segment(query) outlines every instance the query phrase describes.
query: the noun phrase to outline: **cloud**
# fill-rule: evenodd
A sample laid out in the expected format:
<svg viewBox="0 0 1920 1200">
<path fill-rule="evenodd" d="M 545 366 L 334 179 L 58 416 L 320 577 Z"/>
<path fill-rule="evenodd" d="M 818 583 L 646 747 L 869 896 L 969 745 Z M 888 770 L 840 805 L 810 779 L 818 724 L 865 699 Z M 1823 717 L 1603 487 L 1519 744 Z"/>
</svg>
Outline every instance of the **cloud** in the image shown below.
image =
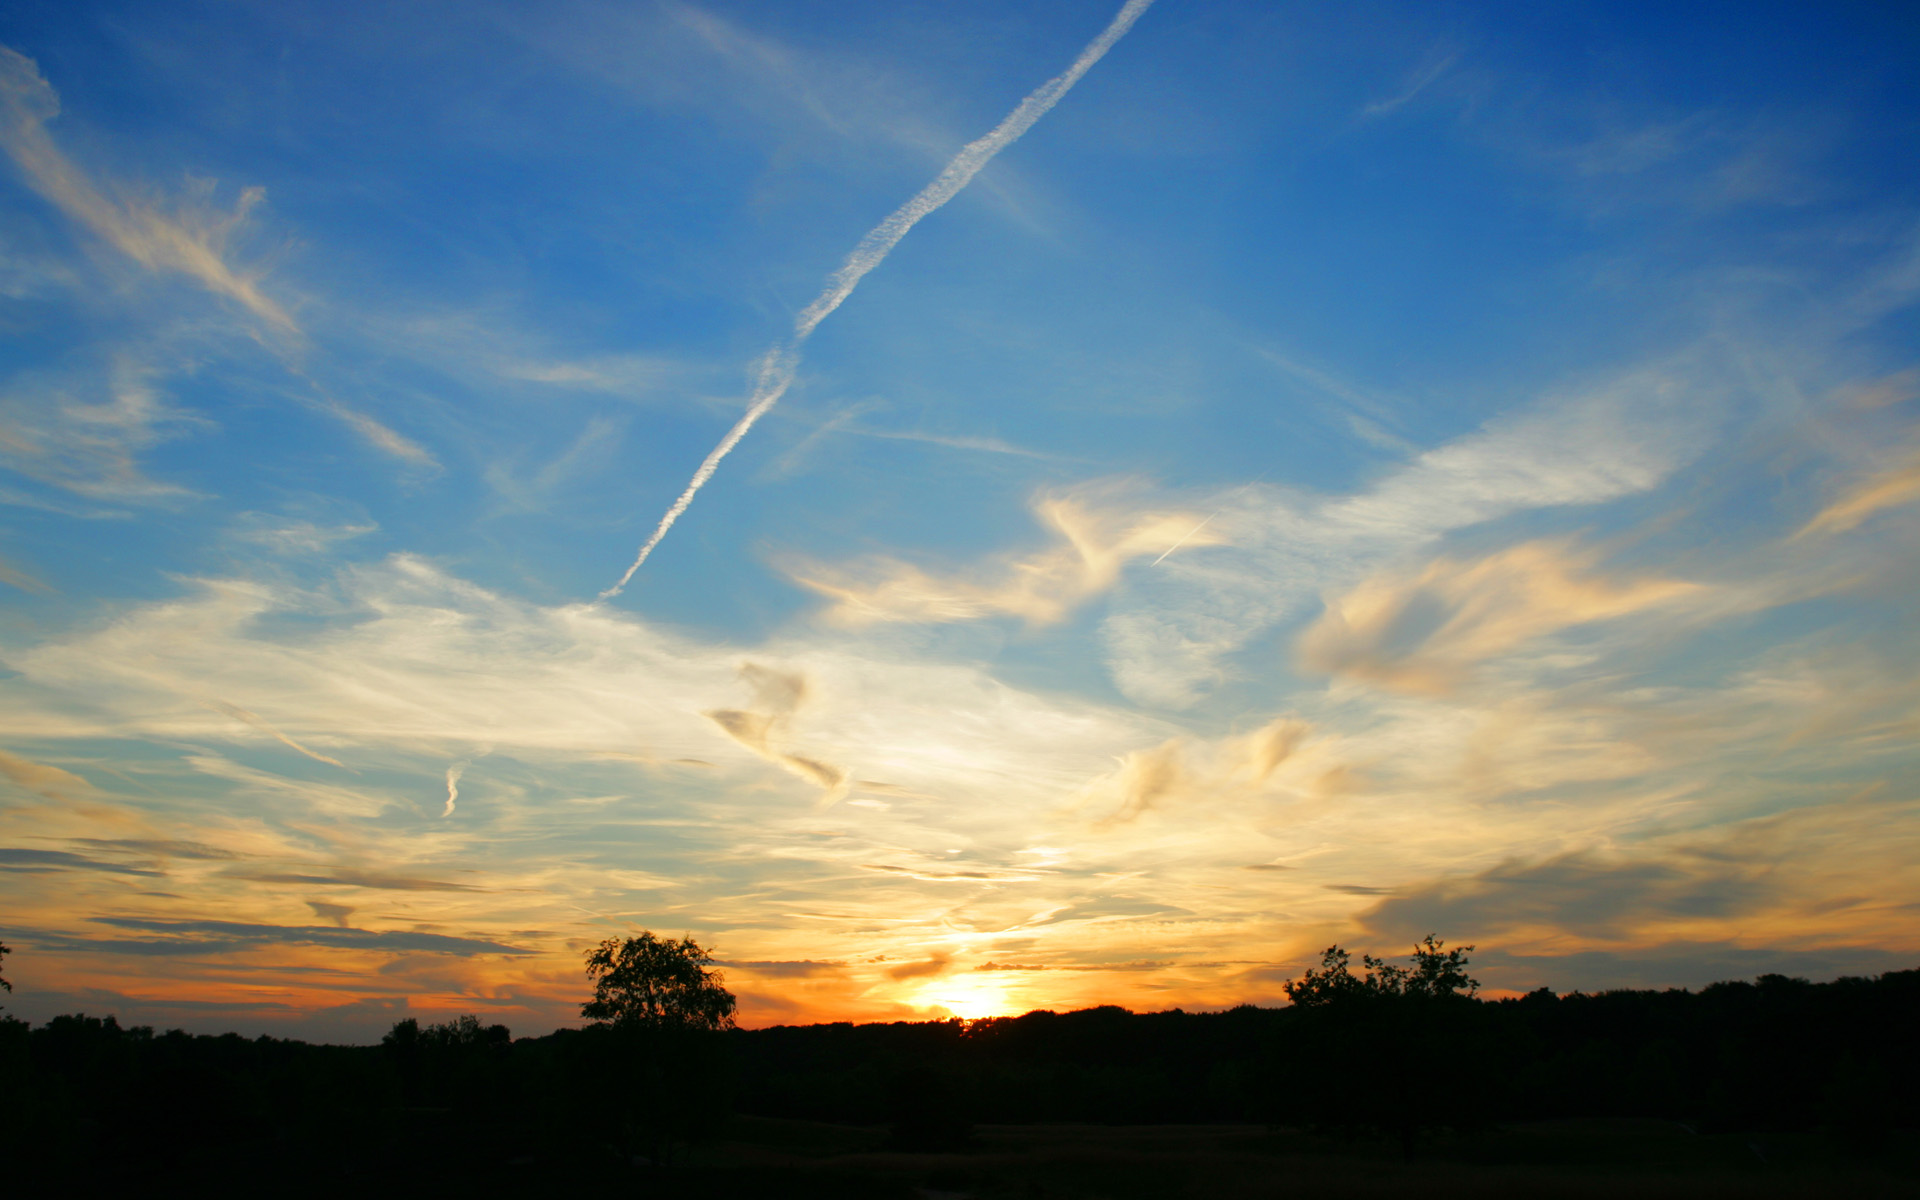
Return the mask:
<svg viewBox="0 0 1920 1200">
<path fill-rule="evenodd" d="M 1377 934 L 1413 939 L 1434 931 L 1455 940 L 1513 936 L 1522 931 L 1562 931 L 1583 937 L 1614 939 L 1629 937 L 1663 921 L 1732 918 L 1753 912 L 1780 898 L 1764 866 L 1704 858 L 1630 859 L 1581 851 L 1530 864 L 1511 860 L 1469 877 L 1439 880 L 1406 888 L 1358 917 L 1364 927 Z"/>
<path fill-rule="evenodd" d="M 484 940 L 410 931 L 383 932 L 331 926 L 287 926 L 206 920 L 179 920 L 97 917 L 93 921 L 116 928 L 160 934 L 164 937 L 136 944 L 151 947 L 157 952 L 176 947 L 215 952 L 228 952 L 268 944 L 304 944 L 353 949 L 418 952 L 466 956 L 489 954 L 517 956 L 531 953 L 525 949 Z M 83 947 L 87 939 L 74 939 Z"/>
<path fill-rule="evenodd" d="M 148 478 L 138 466 L 137 455 L 172 436 L 197 418 L 167 405 L 151 381 L 155 371 L 124 357 L 113 360 L 104 380 L 84 378 L 17 378 L 0 399 L 0 463 L 30 479 L 92 499 L 132 503 L 153 503 L 191 498 L 187 489 Z M 103 390 L 109 398 L 90 403 L 75 397 Z"/>
<path fill-rule="evenodd" d="M 534 511 L 545 505 L 549 496 L 561 487 L 577 483 L 609 459 L 621 432 L 621 424 L 607 417 L 595 417 L 588 420 L 581 432 L 568 447 L 526 479 L 518 478 L 505 463 L 495 463 L 487 469 L 486 476 L 489 483 L 515 506 L 523 510 Z"/>
<path fill-rule="evenodd" d="M 71 842 L 97 848 L 134 850 L 158 856 L 206 860 L 229 860 L 241 858 L 241 854 L 224 848 L 199 842 L 161 839 L 120 839 L 74 838 Z"/>
<path fill-rule="evenodd" d="M 785 673 L 750 662 L 741 665 L 740 676 L 755 691 L 755 710 L 710 710 L 704 714 L 739 744 L 822 789 L 821 807 L 831 806 L 847 794 L 850 778 L 848 771 L 819 760 L 779 749 L 774 743 L 785 736 L 791 718 L 805 702 L 808 688 L 805 677 L 797 673 Z"/>
<path fill-rule="evenodd" d="M 1315 792 L 1329 765 L 1324 749 L 1301 753 L 1313 731 L 1311 724 L 1293 717 L 1279 717 L 1249 734 L 1212 739 L 1173 738 L 1151 748 L 1122 754 L 1115 769 L 1088 782 L 1076 799 L 1076 805 L 1105 811 L 1093 821 L 1095 830 L 1105 830 L 1130 823 L 1173 804 L 1231 805 L 1239 800 L 1280 787 L 1297 792 Z M 1295 769 L 1291 773 L 1280 770 L 1291 761 Z"/>
<path fill-rule="evenodd" d="M 95 789 L 86 779 L 60 768 L 32 761 L 0 749 L 0 773 L 20 787 L 57 801 L 71 801 L 78 797 L 90 795 Z"/>
<path fill-rule="evenodd" d="M 926 961 L 904 963 L 887 969 L 885 973 L 891 979 L 898 981 L 920 978 L 938 977 L 947 973 L 953 969 L 950 952 L 940 951 L 933 953 Z"/>
<path fill-rule="evenodd" d="M 1554 398 L 1518 414 L 1495 418 L 1473 433 L 1427 451 L 1368 491 L 1319 505 L 1318 518 L 1334 523 L 1330 531 L 1344 541 L 1370 535 L 1396 539 L 1431 536 L 1524 509 L 1593 504 L 1649 490 L 1704 449 L 1729 385 L 1706 375 L 1706 365 L 1682 354 L 1669 364 L 1636 370 L 1580 393 Z"/>
<path fill-rule="evenodd" d="M 1824 508 L 1792 536 L 1796 539 L 1817 535 L 1835 535 L 1850 532 L 1880 512 L 1920 502 L 1920 448 L 1915 448 L 1894 464 L 1879 471 L 1858 482 Z"/>
<path fill-rule="evenodd" d="M 53 594 L 54 589 L 39 579 L 0 559 L 0 582 L 19 590 L 39 595 Z"/>
<path fill-rule="evenodd" d="M 60 112 L 59 99 L 32 59 L 0 46 L 0 143 L 33 189 L 106 242 L 149 269 L 186 274 L 211 291 L 235 301 L 280 333 L 298 334 L 293 317 L 260 290 L 257 276 L 238 270 L 229 259 L 229 243 L 265 195 L 264 188 L 244 188 L 232 213 L 216 213 L 193 202 L 168 215 L 149 197 L 113 194 L 92 180 L 55 145 L 45 126 Z"/>
<path fill-rule="evenodd" d="M 356 909 L 351 906 L 319 901 L 307 901 L 308 906 L 319 917 L 333 922 L 337 927 L 348 928 L 348 919 Z"/>
<path fill-rule="evenodd" d="M 489 367 L 494 373 L 506 378 L 558 387 L 605 393 L 629 397 L 657 389 L 686 371 L 686 365 L 671 359 L 628 354 L 603 356 L 571 361 L 539 361 L 523 359 L 506 359 L 495 361 Z"/>
<path fill-rule="evenodd" d="M 419 467 L 437 470 L 440 464 L 433 454 L 422 446 L 374 418 L 342 403 L 321 391 L 319 406 L 321 410 L 344 422 L 364 439 L 383 452 Z"/>
<path fill-rule="evenodd" d="M 249 711 L 216 699 L 209 699 L 203 702 L 210 708 L 258 729 L 307 757 L 345 770 L 343 762 L 308 748 Z"/>
<path fill-rule="evenodd" d="M 619 581 L 599 595 L 603 601 L 619 594 L 738 442 L 782 397 L 794 380 L 802 349 L 817 327 L 847 299 L 865 276 L 880 265 L 898 242 L 921 220 L 955 197 L 999 152 L 1014 142 L 1047 113 L 1144 13 L 1153 0 L 1128 0 L 1106 28 L 1087 46 L 1068 69 L 1028 95 L 1015 110 L 986 135 L 966 145 L 930 184 L 867 233 L 831 278 L 827 287 L 796 316 L 792 336 L 766 353 L 756 367 L 756 383 L 746 411 L 701 464 L 685 489 L 664 515 Z"/>
<path fill-rule="evenodd" d="M 1207 519 L 1188 512 L 1131 512 L 1110 503 L 1097 507 L 1106 497 L 1088 490 L 1080 494 L 1043 496 L 1034 504 L 1037 517 L 1056 535 L 1059 545 L 1037 553 L 1002 559 L 964 576 L 939 577 L 897 560 L 876 559 L 849 570 L 795 562 L 786 569 L 795 582 L 834 601 L 822 616 L 832 624 L 854 627 L 890 622 L 954 622 L 1009 615 L 1037 624 L 1056 623 L 1091 598 L 1114 586 L 1129 561 L 1167 554 L 1179 545 L 1196 546 L 1221 545 L 1224 536 L 1206 528 Z"/>
<path fill-rule="evenodd" d="M 1264 781 L 1299 749 L 1311 731 L 1311 725 L 1298 719 L 1281 717 L 1246 738 L 1244 744 L 1246 766 L 1255 781 Z"/>
<path fill-rule="evenodd" d="M 412 892 L 477 892 L 486 890 L 473 885 L 371 872 L 350 868 L 330 868 L 321 874 L 293 872 L 232 871 L 226 873 L 227 877 L 258 882 L 311 885 L 342 886 Z"/>
<path fill-rule="evenodd" d="M 260 186 L 243 188 L 231 212 L 217 211 L 211 204 L 213 181 L 196 181 L 187 194 L 167 207 L 155 196 L 93 179 L 55 144 L 45 125 L 61 111 L 58 96 L 30 58 L 0 46 L 0 148 L 12 158 L 28 185 L 77 223 L 151 272 L 188 276 L 210 292 L 236 302 L 282 339 L 276 350 L 288 371 L 311 387 L 315 397 L 303 401 L 340 420 L 379 450 L 424 468 L 439 466 L 429 451 L 378 420 L 337 399 L 296 361 L 305 336 L 289 312 L 260 288 L 263 271 L 249 271 L 235 264 L 231 246 L 267 193 Z"/>
<path fill-rule="evenodd" d="M 7 655 L 19 677 L 0 693 L 0 734 L 9 737 L 139 737 L 197 746 L 233 737 L 231 719 L 189 698 L 207 694 L 302 697 L 290 733 L 319 728 L 375 765 L 395 754 L 418 757 L 438 777 L 451 745 L 496 744 L 502 754 L 550 760 L 641 754 L 663 765 L 685 758 L 718 762 L 711 785 L 689 771 L 677 775 L 687 787 L 736 787 L 742 759 L 765 757 L 743 742 L 738 757 L 717 756 L 712 712 L 744 712 L 729 724 L 752 740 L 759 718 L 780 718 L 766 729 L 767 748 L 833 764 L 873 761 L 899 793 L 1022 807 L 1061 796 L 1123 749 L 1168 737 L 1161 724 L 1107 704 L 1010 688 L 980 667 L 883 647 L 772 639 L 754 653 L 755 670 L 743 673 L 739 647 L 700 641 L 603 607 L 529 604 L 469 583 L 411 555 L 341 568 L 319 586 L 304 590 L 278 578 L 186 580 L 184 595 L 130 608 L 112 622 Z M 404 795 L 270 775 L 206 752 L 185 758 L 193 769 L 333 814 L 375 815 Z M 753 703 L 728 703 L 746 679 Z"/>
<path fill-rule="evenodd" d="M 337 544 L 375 532 L 379 527 L 373 523 L 322 524 L 315 521 L 250 512 L 239 514 L 231 536 L 238 540 L 262 546 L 282 555 L 315 555 L 328 552 Z"/>
<path fill-rule="evenodd" d="M 1417 573 L 1387 572 L 1365 581 L 1343 595 L 1329 599 L 1325 612 L 1298 638 L 1298 660 L 1309 670 L 1365 679 L 1395 690 L 1438 695 L 1456 689 L 1478 664 L 1527 641 L 1573 625 L 1614 618 L 1694 597 L 1704 589 L 1689 582 L 1652 578 L 1616 583 L 1595 576 L 1596 555 L 1561 540 L 1524 543 L 1471 562 L 1437 558 Z"/>
<path fill-rule="evenodd" d="M 458 796 L 458 783 L 468 763 L 463 761 L 447 766 L 445 773 L 446 798 L 444 810 L 441 815 L 444 818 L 451 817 L 454 813 Z"/>
<path fill-rule="evenodd" d="M 834 976 L 845 973 L 846 964 L 842 962 L 805 960 L 791 961 L 737 961 L 719 962 L 720 966 L 758 976 L 783 979 Z"/>
<path fill-rule="evenodd" d="M 1714 427 L 1732 406 L 1730 376 L 1704 348 L 1539 401 L 1420 454 L 1364 489 L 1346 495 L 1316 496 L 1261 483 L 1222 489 L 1209 530 L 1234 548 L 1230 553 L 1170 559 L 1155 570 L 1130 577 L 1101 626 L 1108 670 L 1123 693 L 1142 704 L 1188 707 L 1228 674 L 1220 664 L 1259 632 L 1293 617 L 1330 589 L 1351 587 L 1370 570 L 1450 533 L 1528 510 L 1601 503 L 1652 490 L 1703 450 Z"/>
<path fill-rule="evenodd" d="M 1101 820 L 1103 824 L 1130 821 L 1152 808 L 1180 788 L 1185 780 L 1180 754 L 1181 745 L 1178 740 L 1171 740 L 1151 750 L 1132 752 L 1123 757 L 1119 770 L 1096 785 L 1116 794 L 1119 802 L 1113 811 Z"/>
<path fill-rule="evenodd" d="M 1054 459 L 1057 455 L 1013 445 L 995 437 L 937 434 L 921 431 L 875 429 L 855 426 L 844 426 L 843 431 L 852 435 L 887 440 L 898 440 L 918 442 L 950 448 L 1036 459 Z"/>
<path fill-rule="evenodd" d="M 17 848 L 0 848 L 0 869 L 33 871 L 44 870 L 85 870 L 137 876 L 156 877 L 163 875 L 160 871 L 101 861 L 66 852 Z"/>
<path fill-rule="evenodd" d="M 1388 115 L 1409 103 L 1446 73 L 1458 59 L 1458 54 L 1432 55 L 1410 77 L 1399 92 L 1392 96 L 1368 103 L 1360 111 L 1360 118 L 1369 119 Z"/>
</svg>

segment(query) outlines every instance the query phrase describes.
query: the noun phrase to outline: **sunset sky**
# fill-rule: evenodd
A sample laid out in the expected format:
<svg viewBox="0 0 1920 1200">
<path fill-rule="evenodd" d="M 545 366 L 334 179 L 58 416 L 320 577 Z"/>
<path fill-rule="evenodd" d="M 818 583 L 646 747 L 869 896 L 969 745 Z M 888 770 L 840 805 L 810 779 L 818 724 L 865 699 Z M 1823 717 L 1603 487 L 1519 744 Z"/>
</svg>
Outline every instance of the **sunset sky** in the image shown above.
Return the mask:
<svg viewBox="0 0 1920 1200">
<path fill-rule="evenodd" d="M 1399 956 L 1423 933 L 1465 944 L 1490 991 L 1688 985 L 1773 971 L 1826 978 L 1920 965 L 1920 22 L 1906 5 L 772 2 L 22 3 L 0 12 L 0 915 L 14 1016 L 83 1011 L 192 1030 L 371 1041 L 399 1018 L 475 1013 L 529 1035 L 579 1021 L 585 947 L 644 928 L 713 945 L 747 1023 L 968 1017 L 1115 1002 L 1139 1010 L 1269 1004 L 1330 943 Z"/>
</svg>

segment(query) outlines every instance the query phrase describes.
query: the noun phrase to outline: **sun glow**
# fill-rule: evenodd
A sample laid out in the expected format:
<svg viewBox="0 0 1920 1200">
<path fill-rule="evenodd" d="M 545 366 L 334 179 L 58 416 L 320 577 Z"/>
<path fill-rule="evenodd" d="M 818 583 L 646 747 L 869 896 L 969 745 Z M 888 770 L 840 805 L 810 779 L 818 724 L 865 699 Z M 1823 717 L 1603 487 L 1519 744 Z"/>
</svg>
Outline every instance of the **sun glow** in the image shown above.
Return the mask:
<svg viewBox="0 0 1920 1200">
<path fill-rule="evenodd" d="M 913 1002 L 919 1006 L 943 1009 L 953 1016 L 968 1020 L 1015 1014 L 1018 1005 L 1007 996 L 1004 986 L 996 980 L 961 977 L 934 981 L 918 991 Z"/>
</svg>

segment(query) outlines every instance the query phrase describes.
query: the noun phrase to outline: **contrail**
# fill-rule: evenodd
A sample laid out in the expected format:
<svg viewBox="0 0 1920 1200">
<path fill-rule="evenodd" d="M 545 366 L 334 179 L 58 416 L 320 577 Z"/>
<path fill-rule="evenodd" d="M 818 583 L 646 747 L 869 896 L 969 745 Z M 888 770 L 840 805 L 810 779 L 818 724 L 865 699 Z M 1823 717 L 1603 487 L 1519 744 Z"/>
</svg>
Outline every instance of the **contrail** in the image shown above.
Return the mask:
<svg viewBox="0 0 1920 1200">
<path fill-rule="evenodd" d="M 1159 555 L 1149 566 L 1156 566 L 1208 525 L 1225 510 L 1225 505 L 1216 510 Z M 1265 480 L 1265 471 L 1259 477 L 1238 489 L 1228 497 L 1228 504 L 1245 491 Z"/>
<path fill-rule="evenodd" d="M 727 455 L 762 416 L 780 400 L 793 381 L 805 343 L 819 325 L 887 255 L 917 222 L 954 198 L 996 154 L 1019 138 L 1055 105 L 1130 28 L 1154 0 L 1128 0 L 1115 17 L 1066 70 L 1027 96 L 1018 107 L 988 134 L 965 146 L 932 182 L 863 237 L 820 294 L 795 319 L 793 334 L 762 357 L 747 411 L 699 466 L 685 490 L 668 510 L 618 582 L 598 595 L 602 602 L 620 594 Z"/>
<path fill-rule="evenodd" d="M 1174 543 L 1149 565 L 1156 566 L 1162 561 L 1204 528 L 1225 509 L 1216 511 L 1204 519 Z"/>
</svg>

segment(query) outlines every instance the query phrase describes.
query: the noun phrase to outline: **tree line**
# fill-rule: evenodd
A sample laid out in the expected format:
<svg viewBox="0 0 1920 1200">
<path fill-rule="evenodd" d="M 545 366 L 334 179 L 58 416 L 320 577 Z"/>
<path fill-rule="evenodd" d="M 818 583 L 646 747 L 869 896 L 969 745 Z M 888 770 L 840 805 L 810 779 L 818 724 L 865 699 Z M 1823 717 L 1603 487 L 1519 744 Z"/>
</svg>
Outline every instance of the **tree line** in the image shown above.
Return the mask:
<svg viewBox="0 0 1920 1200">
<path fill-rule="evenodd" d="M 59 1016 L 39 1027 L 0 1017 L 0 1163 L 72 1174 L 118 1170 L 155 1176 L 276 1169 L 297 1160 L 313 1179 L 428 1177 L 530 1164 L 584 1174 L 676 1161 L 735 1114 L 882 1127 L 900 1150 L 965 1149 L 976 1124 L 1232 1122 L 1304 1127 L 1334 1136 L 1387 1138 L 1410 1154 L 1433 1132 L 1564 1117 L 1653 1117 L 1710 1130 L 1822 1130 L 1865 1150 L 1920 1122 L 1920 970 L 1818 983 L 1775 975 L 1687 990 L 1625 990 L 1484 1000 L 1468 971 L 1467 951 L 1426 938 L 1404 966 L 1364 957 L 1358 973 L 1339 946 L 1287 987 L 1289 1007 L 1137 1013 L 1110 1006 L 991 1019 L 736 1028 L 734 1002 L 705 947 L 647 935 L 604 943 L 587 954 L 586 1026 L 523 1039 L 470 1015 L 439 1024 L 399 1021 L 378 1046 L 354 1047 L 121 1026 L 113 1017 Z"/>
</svg>

